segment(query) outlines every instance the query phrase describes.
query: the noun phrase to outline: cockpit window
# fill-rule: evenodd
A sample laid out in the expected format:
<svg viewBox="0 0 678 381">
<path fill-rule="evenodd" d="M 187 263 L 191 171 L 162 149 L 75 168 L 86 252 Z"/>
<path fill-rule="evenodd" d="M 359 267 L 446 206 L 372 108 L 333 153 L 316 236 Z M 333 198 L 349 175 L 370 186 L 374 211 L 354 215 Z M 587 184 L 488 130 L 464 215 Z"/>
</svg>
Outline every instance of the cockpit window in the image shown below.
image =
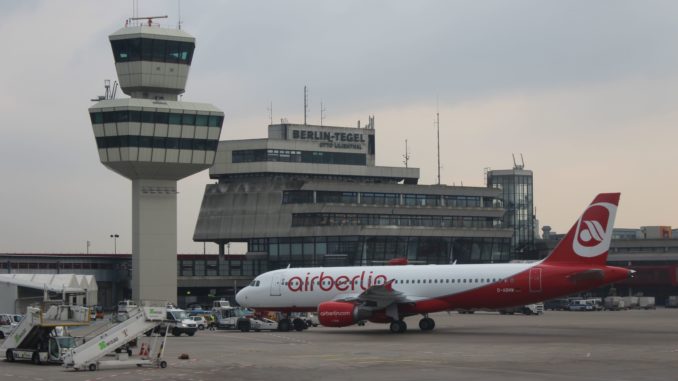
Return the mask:
<svg viewBox="0 0 678 381">
<path fill-rule="evenodd" d="M 260 285 L 260 281 L 256 280 L 258 281 L 255 281 L 255 287 L 259 287 Z"/>
</svg>

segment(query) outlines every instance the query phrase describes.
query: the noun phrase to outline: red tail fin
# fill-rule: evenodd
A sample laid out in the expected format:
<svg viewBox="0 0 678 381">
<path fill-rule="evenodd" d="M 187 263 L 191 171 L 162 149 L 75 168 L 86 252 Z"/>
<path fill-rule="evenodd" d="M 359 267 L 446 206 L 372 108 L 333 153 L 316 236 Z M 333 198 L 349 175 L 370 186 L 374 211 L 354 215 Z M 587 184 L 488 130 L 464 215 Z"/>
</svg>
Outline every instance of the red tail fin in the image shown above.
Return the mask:
<svg viewBox="0 0 678 381">
<path fill-rule="evenodd" d="M 605 265 L 610 244 L 620 193 L 604 193 L 598 195 L 588 207 L 567 234 L 543 262 L 548 264 L 559 263 L 564 263 L 598 265 Z"/>
</svg>

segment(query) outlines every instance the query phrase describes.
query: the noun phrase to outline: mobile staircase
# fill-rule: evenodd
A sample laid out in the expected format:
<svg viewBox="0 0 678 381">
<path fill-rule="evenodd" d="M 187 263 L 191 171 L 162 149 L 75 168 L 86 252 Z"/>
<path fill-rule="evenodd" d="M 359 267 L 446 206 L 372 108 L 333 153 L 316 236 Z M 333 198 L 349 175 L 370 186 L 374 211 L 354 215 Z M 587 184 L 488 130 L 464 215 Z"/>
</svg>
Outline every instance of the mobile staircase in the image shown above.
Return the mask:
<svg viewBox="0 0 678 381">
<path fill-rule="evenodd" d="M 88 325 L 90 316 L 88 307 L 65 305 L 53 305 L 42 307 L 27 307 L 27 311 L 25 316 L 17 327 L 16 326 L 0 347 L 0 354 L 4 354 L 7 361 L 24 360 L 29 360 L 36 364 L 46 362 L 59 363 L 64 352 L 75 344 L 74 339 L 64 335 L 58 335 L 56 327 L 67 327 Z"/>
<path fill-rule="evenodd" d="M 147 331 L 152 330 L 162 323 L 166 315 L 166 304 L 155 306 L 146 305 L 139 307 L 133 307 L 128 312 L 129 318 L 93 338 L 79 346 L 68 350 L 63 357 L 63 366 L 77 370 L 97 370 L 101 366 L 127 366 L 131 365 L 142 366 L 146 365 L 164 368 L 168 365 L 162 358 L 167 336 L 166 332 L 162 339 L 156 336 L 152 346 L 142 342 L 138 357 L 129 357 L 128 351 L 121 350 L 132 341 L 144 335 Z"/>
</svg>

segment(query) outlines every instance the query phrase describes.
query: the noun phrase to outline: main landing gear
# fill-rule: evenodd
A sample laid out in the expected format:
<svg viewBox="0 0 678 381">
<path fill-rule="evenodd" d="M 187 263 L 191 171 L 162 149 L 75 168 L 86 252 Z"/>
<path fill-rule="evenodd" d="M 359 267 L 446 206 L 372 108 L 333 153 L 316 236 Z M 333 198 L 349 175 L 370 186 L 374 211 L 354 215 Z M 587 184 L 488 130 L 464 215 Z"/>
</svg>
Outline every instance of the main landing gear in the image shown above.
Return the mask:
<svg viewBox="0 0 678 381">
<path fill-rule="evenodd" d="M 430 331 L 434 329 L 435 325 L 435 321 L 431 318 L 429 318 L 426 314 L 419 322 L 419 326 L 422 332 L 423 331 Z"/>
<path fill-rule="evenodd" d="M 402 320 L 395 320 L 391 322 L 390 327 L 390 331 L 393 333 L 403 333 L 407 330 L 407 326 L 405 322 Z"/>
</svg>

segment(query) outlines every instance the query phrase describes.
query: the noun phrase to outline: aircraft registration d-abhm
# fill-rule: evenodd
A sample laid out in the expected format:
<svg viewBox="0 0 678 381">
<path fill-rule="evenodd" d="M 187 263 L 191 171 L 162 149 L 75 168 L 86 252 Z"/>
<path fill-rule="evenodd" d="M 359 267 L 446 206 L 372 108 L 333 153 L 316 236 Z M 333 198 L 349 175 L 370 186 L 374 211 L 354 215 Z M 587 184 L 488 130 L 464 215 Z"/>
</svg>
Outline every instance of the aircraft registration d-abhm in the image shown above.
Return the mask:
<svg viewBox="0 0 678 381">
<path fill-rule="evenodd" d="M 390 324 L 390 330 L 395 333 L 405 332 L 407 328 L 404 318 L 415 315 L 423 315 L 418 325 L 422 331 L 431 331 L 436 323 L 427 314 L 458 309 L 497 309 L 524 305 L 584 291 L 631 277 L 634 271 L 626 268 L 607 266 L 606 262 L 620 193 L 605 193 L 597 196 L 549 256 L 538 262 L 524 263 L 378 266 L 290 268 L 271 271 L 260 275 L 237 294 L 236 299 L 241 306 L 261 310 L 291 312 L 317 311 L 320 324 L 331 327 L 345 327 L 365 320 L 373 322 Z M 290 329 L 292 322 L 288 319 L 282 319 L 279 324 L 281 330 Z"/>
</svg>

